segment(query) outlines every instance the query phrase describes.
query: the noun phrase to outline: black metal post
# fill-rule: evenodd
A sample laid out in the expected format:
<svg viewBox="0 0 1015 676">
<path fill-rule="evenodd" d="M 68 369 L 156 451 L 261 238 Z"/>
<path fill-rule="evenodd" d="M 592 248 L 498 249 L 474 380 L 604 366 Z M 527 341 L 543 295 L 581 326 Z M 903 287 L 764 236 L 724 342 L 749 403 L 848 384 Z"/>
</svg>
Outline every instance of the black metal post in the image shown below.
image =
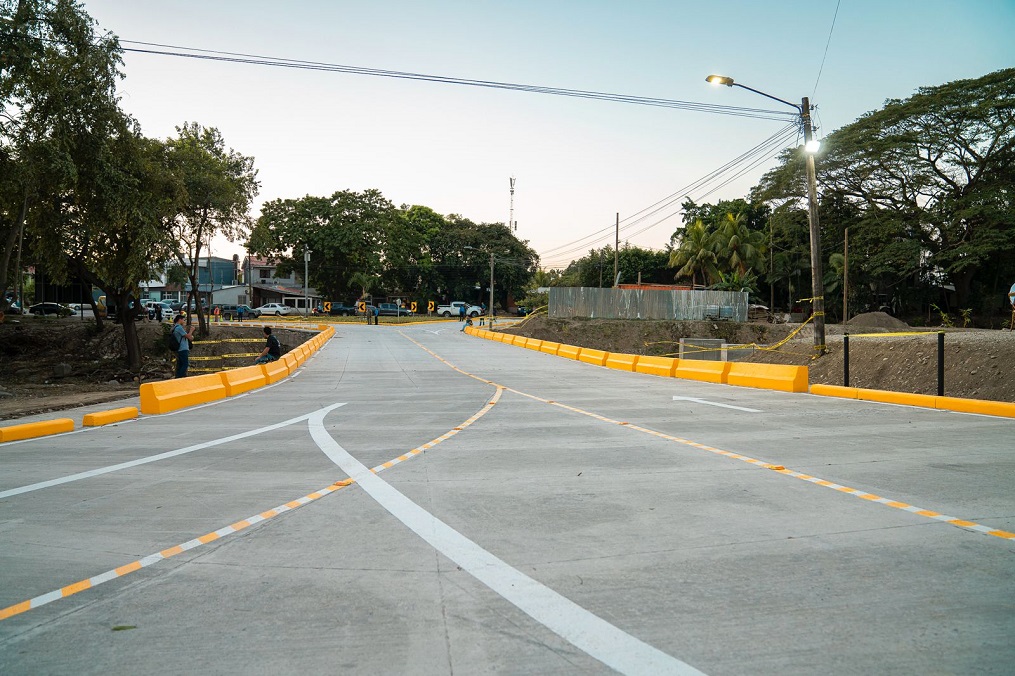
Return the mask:
<svg viewBox="0 0 1015 676">
<path fill-rule="evenodd" d="M 844 332 L 843 343 L 843 364 L 844 374 L 843 379 L 844 383 L 844 387 L 849 387 L 849 334 Z"/>
<path fill-rule="evenodd" d="M 944 344 L 945 332 L 938 332 L 938 341 L 937 380 L 938 384 L 937 391 L 937 396 L 944 396 Z"/>
</svg>

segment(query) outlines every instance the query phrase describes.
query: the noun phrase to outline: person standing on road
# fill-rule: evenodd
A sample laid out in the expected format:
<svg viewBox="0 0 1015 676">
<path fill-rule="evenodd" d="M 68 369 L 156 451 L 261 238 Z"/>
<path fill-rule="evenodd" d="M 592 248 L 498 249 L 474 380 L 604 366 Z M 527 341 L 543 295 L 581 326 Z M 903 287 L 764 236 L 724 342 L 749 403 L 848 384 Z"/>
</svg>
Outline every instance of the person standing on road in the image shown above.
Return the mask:
<svg viewBox="0 0 1015 676">
<path fill-rule="evenodd" d="M 272 335 L 272 328 L 269 326 L 263 326 L 263 332 L 266 338 L 266 345 L 258 357 L 254 361 L 255 364 L 263 364 L 278 360 L 281 355 L 281 347 L 277 338 Z"/>
<path fill-rule="evenodd" d="M 464 322 L 465 320 L 466 310 L 465 305 L 461 305 L 459 308 L 459 321 L 460 321 Z"/>
<path fill-rule="evenodd" d="M 173 330 L 173 334 L 179 343 L 177 350 L 177 358 L 175 376 L 177 378 L 186 378 L 189 366 L 189 360 L 190 342 L 193 337 L 193 328 L 188 332 L 184 325 L 186 319 L 185 315 L 181 313 L 175 317 Z"/>
</svg>

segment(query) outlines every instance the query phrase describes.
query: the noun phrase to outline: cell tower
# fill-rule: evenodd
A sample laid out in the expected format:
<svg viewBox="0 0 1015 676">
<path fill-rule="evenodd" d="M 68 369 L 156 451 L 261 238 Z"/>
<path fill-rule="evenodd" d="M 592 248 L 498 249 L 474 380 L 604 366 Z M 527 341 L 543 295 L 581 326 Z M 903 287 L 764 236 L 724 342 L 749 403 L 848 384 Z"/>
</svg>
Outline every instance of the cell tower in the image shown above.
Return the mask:
<svg viewBox="0 0 1015 676">
<path fill-rule="evenodd" d="M 509 229 L 513 229 L 516 233 L 517 229 L 517 223 L 513 219 L 513 201 L 515 189 L 515 177 L 510 177 L 509 181 L 510 189 L 510 204 L 508 224 Z"/>
</svg>

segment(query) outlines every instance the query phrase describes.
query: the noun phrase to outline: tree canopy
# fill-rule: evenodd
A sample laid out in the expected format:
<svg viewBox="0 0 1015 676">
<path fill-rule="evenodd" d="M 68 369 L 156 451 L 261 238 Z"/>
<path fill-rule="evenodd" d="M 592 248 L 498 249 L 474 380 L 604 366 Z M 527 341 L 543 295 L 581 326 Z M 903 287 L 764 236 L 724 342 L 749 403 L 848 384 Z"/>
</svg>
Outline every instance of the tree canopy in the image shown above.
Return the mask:
<svg viewBox="0 0 1015 676">
<path fill-rule="evenodd" d="M 265 204 L 248 243 L 252 252 L 277 260 L 280 275 L 295 270 L 302 275 L 304 250 L 310 249 L 309 282 L 327 298 L 340 299 L 363 294 L 365 278 L 373 280 L 368 290 L 380 294 L 451 300 L 467 299 L 478 302 L 484 288 L 488 288 L 490 253 L 494 256 L 495 293 L 503 305 L 509 293 L 520 297 L 536 266 L 539 258 L 525 243 L 518 240 L 504 224 L 478 224 L 455 214 L 444 216 L 427 207 L 419 205 L 396 207 L 376 189 L 362 192 L 338 191 L 328 197 L 306 196 L 302 198 L 274 200 Z"/>
<path fill-rule="evenodd" d="M 911 296 L 941 285 L 953 285 L 959 305 L 975 304 L 975 296 L 1000 297 L 998 289 L 1015 273 L 1015 207 L 1015 69 L 1006 69 L 979 78 L 920 88 L 910 99 L 886 101 L 885 106 L 828 135 L 817 159 L 824 241 L 837 247 L 843 240 L 844 223 L 834 219 L 839 214 L 850 227 L 850 273 L 876 293 Z M 786 151 L 779 166 L 765 175 L 753 196 L 758 200 L 793 208 L 804 193 L 803 160 L 798 152 Z"/>
</svg>

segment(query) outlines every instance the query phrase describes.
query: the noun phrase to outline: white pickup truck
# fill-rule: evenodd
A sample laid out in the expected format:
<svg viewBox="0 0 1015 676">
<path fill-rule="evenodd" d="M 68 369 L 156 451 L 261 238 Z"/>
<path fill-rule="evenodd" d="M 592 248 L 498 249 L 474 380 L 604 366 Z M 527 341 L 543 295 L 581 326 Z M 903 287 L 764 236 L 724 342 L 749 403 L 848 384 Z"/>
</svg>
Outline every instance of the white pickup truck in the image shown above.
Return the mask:
<svg viewBox="0 0 1015 676">
<path fill-rule="evenodd" d="M 473 318 L 478 316 L 484 312 L 483 308 L 460 301 L 456 301 L 446 305 L 441 305 L 437 307 L 436 312 L 439 316 L 450 317 L 459 317 L 461 312 L 460 308 L 465 307 L 465 315 Z"/>
</svg>

